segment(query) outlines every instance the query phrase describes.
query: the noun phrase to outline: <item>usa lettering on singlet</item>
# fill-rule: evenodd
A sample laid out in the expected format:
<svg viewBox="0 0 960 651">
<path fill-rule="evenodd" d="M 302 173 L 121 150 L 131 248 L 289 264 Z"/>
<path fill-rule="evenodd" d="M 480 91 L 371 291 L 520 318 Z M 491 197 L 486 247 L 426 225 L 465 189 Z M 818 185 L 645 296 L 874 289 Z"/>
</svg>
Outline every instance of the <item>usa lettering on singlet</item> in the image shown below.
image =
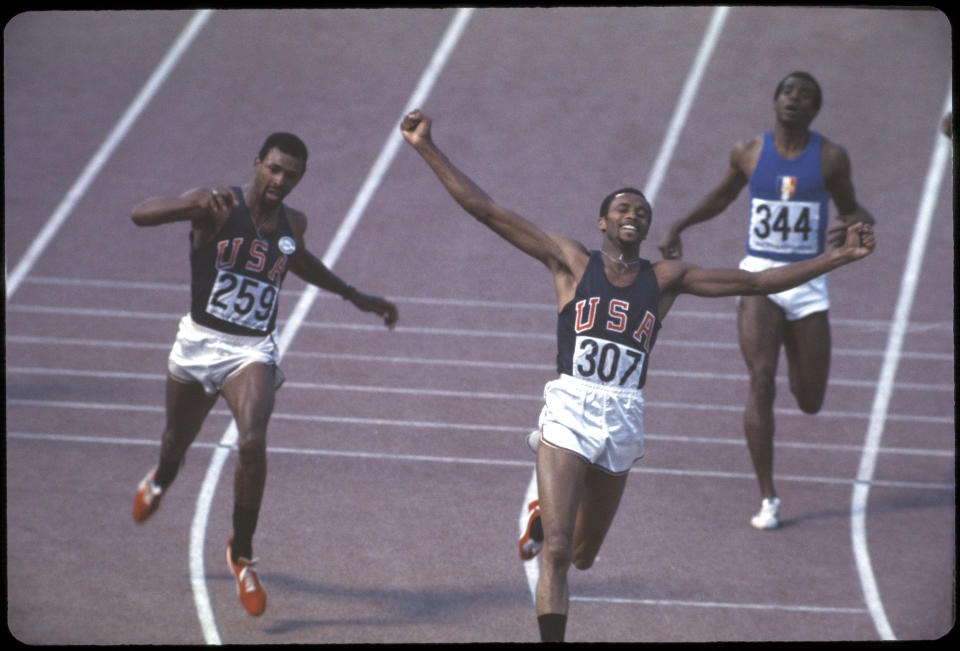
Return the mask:
<svg viewBox="0 0 960 651">
<path fill-rule="evenodd" d="M 749 255 L 790 262 L 814 257 L 824 251 L 830 194 L 824 183 L 820 168 L 821 135 L 811 131 L 808 144 L 800 155 L 792 159 L 783 159 L 774 148 L 772 132 L 764 132 L 761 152 L 749 182 L 750 194 L 750 222 L 745 245 Z"/>
<path fill-rule="evenodd" d="M 618 287 L 609 282 L 604 271 L 602 255 L 599 251 L 593 251 L 583 276 L 576 289 L 575 297 L 559 312 L 557 326 L 558 350 L 557 362 L 559 373 L 607 386 L 641 390 L 645 382 L 649 358 L 660 327 L 657 308 L 659 297 L 659 288 L 649 260 L 641 260 L 639 274 L 634 283 L 626 287 Z"/>
<path fill-rule="evenodd" d="M 276 229 L 271 234 L 260 237 L 256 230 L 240 189 L 232 188 L 238 200 L 222 228 L 212 240 L 196 249 L 191 246 L 191 317 L 199 324 L 229 334 L 259 336 L 271 333 L 275 328 L 279 293 L 286 274 L 288 257 L 295 251 L 295 242 L 283 205 L 280 210 Z"/>
</svg>

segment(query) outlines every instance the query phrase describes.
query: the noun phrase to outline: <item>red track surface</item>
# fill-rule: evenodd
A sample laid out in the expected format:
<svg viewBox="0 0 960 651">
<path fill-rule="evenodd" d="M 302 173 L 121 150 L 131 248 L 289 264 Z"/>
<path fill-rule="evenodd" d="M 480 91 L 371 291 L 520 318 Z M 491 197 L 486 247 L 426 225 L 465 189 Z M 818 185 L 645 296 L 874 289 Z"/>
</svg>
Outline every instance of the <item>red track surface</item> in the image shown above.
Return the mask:
<svg viewBox="0 0 960 651">
<path fill-rule="evenodd" d="M 196 644 L 204 642 L 190 581 L 187 542 L 200 484 L 230 416 L 218 405 L 154 520 L 136 527 L 129 516 L 134 487 L 157 457 L 166 355 L 189 297 L 186 228 L 135 229 L 126 216 L 138 200 L 199 185 L 244 182 L 261 139 L 272 130 L 297 131 L 311 148 L 310 170 L 289 201 L 309 214 L 308 246 L 319 255 L 326 249 L 454 14 L 453 10 L 215 12 L 7 301 L 7 625 L 20 641 L 37 644 Z M 776 469 L 786 523 L 777 533 L 757 533 L 746 524 L 759 501 L 739 423 L 747 378 L 736 344 L 733 300 L 681 299 L 665 324 L 647 385 L 647 457 L 637 466 L 598 562 L 589 572 L 571 571 L 570 641 L 879 640 L 852 552 L 850 505 L 916 216 L 952 72 L 949 22 L 938 12 L 738 7 L 727 18 L 656 201 L 654 231 L 644 253 L 653 259 L 662 226 L 683 213 L 721 176 L 732 144 L 770 127 L 773 86 L 789 70 L 807 69 L 821 81 L 826 101 L 814 127 L 848 147 L 859 198 L 878 219 L 879 250 L 871 259 L 832 276 L 833 382 L 821 415 L 801 416 L 781 381 Z M 536 641 L 532 600 L 515 550 L 516 521 L 533 462 L 521 439 L 536 421 L 542 384 L 553 375 L 553 297 L 547 273 L 464 215 L 406 145 L 390 167 L 334 269 L 358 288 L 396 298 L 402 319 L 392 334 L 335 297 L 316 300 L 282 364 L 288 377 L 271 425 L 267 492 L 255 544 L 270 605 L 262 619 L 243 614 L 222 557 L 230 523 L 232 462 L 228 462 L 215 493 L 204 544 L 205 582 L 219 635 L 225 643 L 324 643 Z M 596 246 L 595 209 L 609 189 L 647 180 L 713 8 L 477 10 L 424 105 L 441 147 L 497 199 L 545 227 Z M 934 198 L 934 216 L 865 513 L 869 555 L 882 606 L 897 639 L 938 639 L 954 626 L 953 191 L 948 181 Z M 5 251 L 9 275 L 191 16 L 185 12 L 24 13 L 5 26 Z M 742 252 L 744 196 L 724 215 L 686 235 L 686 258 L 707 266 L 733 266 Z M 304 285 L 291 276 L 280 310 L 288 317 Z"/>
</svg>

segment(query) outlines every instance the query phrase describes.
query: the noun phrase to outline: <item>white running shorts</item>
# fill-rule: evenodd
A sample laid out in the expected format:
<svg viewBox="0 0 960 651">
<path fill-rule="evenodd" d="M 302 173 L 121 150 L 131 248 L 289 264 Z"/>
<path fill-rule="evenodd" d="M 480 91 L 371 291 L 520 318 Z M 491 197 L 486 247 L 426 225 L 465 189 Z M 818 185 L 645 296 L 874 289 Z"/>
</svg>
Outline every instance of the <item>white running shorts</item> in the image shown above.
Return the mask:
<svg viewBox="0 0 960 651">
<path fill-rule="evenodd" d="M 539 425 L 542 442 L 571 452 L 611 474 L 619 475 L 628 472 L 634 463 L 644 456 L 643 397 L 641 390 L 606 386 L 565 375 L 545 384 L 544 392 L 545 404 L 540 414 Z"/>
<path fill-rule="evenodd" d="M 257 362 L 275 366 L 276 375 L 275 388 L 279 388 L 285 378 L 278 366 L 279 350 L 274 335 L 258 336 L 244 336 L 227 334 L 196 324 L 188 314 L 181 319 L 176 339 L 168 359 L 168 371 L 173 378 L 185 382 L 199 382 L 209 396 L 218 393 L 229 376 L 249 364 Z"/>
<path fill-rule="evenodd" d="M 795 321 L 815 313 L 829 310 L 830 305 L 827 284 L 828 274 L 824 274 L 794 288 L 766 296 L 785 312 L 787 321 Z M 747 256 L 741 260 L 739 267 L 744 270 L 752 272 L 757 272 L 776 267 L 783 266 L 790 263 L 752 256 Z"/>
</svg>

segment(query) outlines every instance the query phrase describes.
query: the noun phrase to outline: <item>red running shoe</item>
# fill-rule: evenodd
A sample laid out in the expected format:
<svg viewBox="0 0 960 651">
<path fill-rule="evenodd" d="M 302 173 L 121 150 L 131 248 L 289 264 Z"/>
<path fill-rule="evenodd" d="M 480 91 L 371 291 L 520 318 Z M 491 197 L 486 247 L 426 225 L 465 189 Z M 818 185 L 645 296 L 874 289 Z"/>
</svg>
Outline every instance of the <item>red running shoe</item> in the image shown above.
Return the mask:
<svg viewBox="0 0 960 651">
<path fill-rule="evenodd" d="M 249 615 L 256 616 L 262 615 L 266 607 L 266 594 L 259 582 L 257 574 L 253 567 L 257 563 L 257 559 L 250 560 L 240 557 L 235 565 L 232 559 L 231 548 L 233 537 L 228 540 L 226 553 L 227 561 L 236 579 L 238 596 L 243 607 Z"/>
<path fill-rule="evenodd" d="M 519 540 L 519 556 L 522 561 L 527 561 L 533 559 L 541 550 L 543 546 L 543 534 L 539 504 L 539 499 L 534 499 L 527 505 L 527 520 L 525 528 Z"/>
<path fill-rule="evenodd" d="M 143 479 L 138 486 L 133 505 L 133 518 L 136 523 L 144 523 L 156 511 L 159 506 L 164 490 L 153 482 L 158 467 L 154 467 Z"/>
</svg>

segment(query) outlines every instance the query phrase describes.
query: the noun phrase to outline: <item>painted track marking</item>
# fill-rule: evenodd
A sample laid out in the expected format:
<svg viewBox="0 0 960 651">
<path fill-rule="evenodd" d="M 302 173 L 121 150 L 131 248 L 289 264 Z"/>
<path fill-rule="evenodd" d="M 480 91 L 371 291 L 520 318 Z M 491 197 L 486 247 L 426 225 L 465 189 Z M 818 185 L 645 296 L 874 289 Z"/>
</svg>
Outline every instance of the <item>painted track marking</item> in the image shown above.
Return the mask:
<svg viewBox="0 0 960 651">
<path fill-rule="evenodd" d="M 938 130 L 919 206 L 893 318 L 893 326 L 889 334 L 884 360 L 874 399 L 856 483 L 851 496 L 850 512 L 851 524 L 851 540 L 862 591 L 876 629 L 883 640 L 896 640 L 881 601 L 868 550 L 866 532 L 866 517 L 870 483 L 874 473 L 879 446 L 883 431 L 905 334 L 918 282 L 935 206 L 944 172 L 950 159 L 950 148 L 947 141 Z M 941 116 L 952 109 L 952 85 L 948 89 Z"/>
<path fill-rule="evenodd" d="M 413 462 L 531 468 L 534 464 L 534 460 L 498 459 L 492 458 L 372 452 L 315 448 L 270 446 L 267 453 L 289 455 L 408 462 Z M 159 448 L 159 442 L 140 438 L 35 432 L 12 431 L 7 433 L 8 440 L 24 440 L 105 445 L 125 445 L 153 447 Z M 630 470 L 630 474 L 684 477 L 704 477 L 742 481 L 753 481 L 753 473 L 741 472 L 719 471 L 707 469 L 681 469 L 646 467 L 635 467 Z M 955 483 L 935 482 L 918 482 L 887 480 L 873 480 L 870 485 L 887 488 L 902 488 L 925 491 L 955 492 Z M 777 478 L 793 483 L 844 486 L 854 486 L 857 480 L 851 478 L 805 475 L 784 475 Z M 220 444 L 201 441 L 194 443 L 194 447 L 216 449 Z M 940 451 L 939 456 L 953 456 L 952 451 Z M 412 422 L 404 424 L 411 428 L 417 427 L 419 423 Z M 226 410 L 222 410 L 220 415 L 230 415 Z M 513 428 L 518 432 L 522 428 Z M 922 454 L 928 451 L 918 451 Z"/>
<path fill-rule="evenodd" d="M 116 148 L 126 135 L 142 111 L 151 100 L 180 58 L 212 14 L 212 10 L 202 10 L 195 13 L 120 119 L 59 204 L 14 269 L 7 277 L 7 301 L 9 301 L 33 266 L 69 216 Z"/>
</svg>

